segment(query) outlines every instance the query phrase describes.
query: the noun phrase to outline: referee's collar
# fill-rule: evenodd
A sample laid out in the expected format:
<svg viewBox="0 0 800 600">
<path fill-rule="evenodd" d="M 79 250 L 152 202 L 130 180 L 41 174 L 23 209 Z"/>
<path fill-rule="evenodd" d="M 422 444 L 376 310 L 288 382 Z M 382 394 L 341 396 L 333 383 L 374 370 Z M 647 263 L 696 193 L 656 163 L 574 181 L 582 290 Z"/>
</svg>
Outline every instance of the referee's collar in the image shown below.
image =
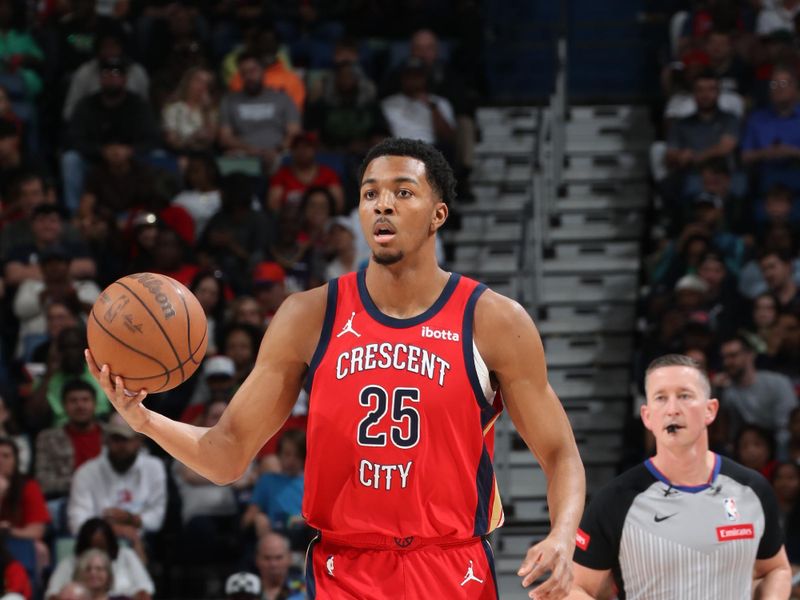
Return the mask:
<svg viewBox="0 0 800 600">
<path fill-rule="evenodd" d="M 685 486 L 673 484 L 664 474 L 660 472 L 649 458 L 643 463 L 648 470 L 655 478 L 673 489 L 689 493 L 698 493 L 710 488 L 715 481 L 720 471 L 721 465 L 721 460 L 719 455 L 714 452 L 714 466 L 707 482 L 704 484 L 696 486 Z"/>
</svg>

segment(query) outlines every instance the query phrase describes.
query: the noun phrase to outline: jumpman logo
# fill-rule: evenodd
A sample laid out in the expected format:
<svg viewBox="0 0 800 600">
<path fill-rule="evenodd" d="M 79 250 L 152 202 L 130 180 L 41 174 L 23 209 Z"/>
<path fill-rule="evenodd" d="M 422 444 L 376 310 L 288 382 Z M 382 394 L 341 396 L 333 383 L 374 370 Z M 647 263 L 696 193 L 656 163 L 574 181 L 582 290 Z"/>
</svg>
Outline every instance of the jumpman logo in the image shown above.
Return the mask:
<svg viewBox="0 0 800 600">
<path fill-rule="evenodd" d="M 350 317 L 343 328 L 336 336 L 338 338 L 342 336 L 347 333 L 351 333 L 358 337 L 362 335 L 355 331 L 352 324 L 354 317 L 356 313 L 352 312 Z"/>
<path fill-rule="evenodd" d="M 484 581 L 478 578 L 474 575 L 473 566 L 473 562 L 471 559 L 464 579 L 460 585 L 463 586 L 470 581 L 475 581 L 479 583 L 483 583 Z"/>
</svg>

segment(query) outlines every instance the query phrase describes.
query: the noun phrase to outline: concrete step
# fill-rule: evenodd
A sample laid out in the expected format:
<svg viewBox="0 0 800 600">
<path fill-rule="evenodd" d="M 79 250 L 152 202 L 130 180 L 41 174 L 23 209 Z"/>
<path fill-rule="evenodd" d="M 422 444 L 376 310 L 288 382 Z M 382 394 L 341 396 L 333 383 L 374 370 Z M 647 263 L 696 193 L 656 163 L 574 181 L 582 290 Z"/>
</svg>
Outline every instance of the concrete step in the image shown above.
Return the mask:
<svg viewBox="0 0 800 600">
<path fill-rule="evenodd" d="M 605 273 L 634 272 L 639 270 L 640 261 L 638 257 L 585 256 L 587 257 L 573 257 L 545 260 L 543 264 L 544 272 L 550 274 L 564 273 L 562 274 Z"/>
<path fill-rule="evenodd" d="M 554 306 L 543 309 L 544 318 L 537 319 L 537 326 L 541 336 L 588 333 L 626 333 L 633 332 L 635 325 L 635 311 L 633 305 L 619 305 L 615 304 L 602 305 L 599 304 L 575 307 L 569 306 Z"/>
<path fill-rule="evenodd" d="M 578 336 L 560 337 L 552 336 L 545 339 L 544 344 L 548 367 L 592 365 L 629 365 L 633 355 L 633 340 L 631 336 L 585 335 L 587 336 Z"/>
<path fill-rule="evenodd" d="M 628 393 L 629 375 L 629 368 L 612 368 L 608 367 L 592 368 L 553 365 L 548 357 L 549 368 L 548 373 L 549 382 L 567 408 L 578 410 L 586 410 L 586 403 L 567 403 L 567 399 L 582 398 L 592 399 L 625 397 Z M 544 347 L 549 350 L 553 346 L 547 338 Z M 600 403 L 599 407 L 607 404 Z"/>
<path fill-rule="evenodd" d="M 549 235 L 549 239 L 554 242 L 564 242 L 598 240 L 603 241 L 639 239 L 644 231 L 644 225 L 637 213 L 628 213 L 633 222 L 629 225 L 607 222 L 594 222 L 572 223 L 551 228 Z"/>
<path fill-rule="evenodd" d="M 461 244 L 486 244 L 509 245 L 519 245 L 522 235 L 522 226 L 520 222 L 510 223 L 496 223 L 495 215 L 485 215 L 485 218 L 477 219 L 465 219 L 461 230 L 456 232 L 443 232 L 443 241 Z"/>
<path fill-rule="evenodd" d="M 560 188 L 556 206 L 562 210 L 592 208 L 596 206 L 604 206 L 610 208 L 624 208 L 630 206 L 639 209 L 643 209 L 650 205 L 650 193 L 646 182 L 632 182 L 607 180 L 598 182 L 589 182 L 573 181 L 563 183 Z"/>
<path fill-rule="evenodd" d="M 598 274 L 594 275 L 549 275 L 544 278 L 543 289 L 538 291 L 542 302 L 547 305 L 554 304 L 581 305 L 603 303 L 632 303 L 636 301 L 638 292 L 636 278 L 630 275 L 610 274 Z"/>
<path fill-rule="evenodd" d="M 494 156 L 477 159 L 470 178 L 472 183 L 502 183 L 527 184 L 531 182 L 533 173 L 532 164 L 533 156 L 526 155 L 515 157 L 506 157 Z"/>
<path fill-rule="evenodd" d="M 563 178 L 567 181 L 643 180 L 648 179 L 649 167 L 647 155 L 643 153 L 617 152 L 591 154 L 589 155 L 584 154 L 576 155 L 568 155 L 565 159 L 565 163 L 563 171 Z"/>
</svg>

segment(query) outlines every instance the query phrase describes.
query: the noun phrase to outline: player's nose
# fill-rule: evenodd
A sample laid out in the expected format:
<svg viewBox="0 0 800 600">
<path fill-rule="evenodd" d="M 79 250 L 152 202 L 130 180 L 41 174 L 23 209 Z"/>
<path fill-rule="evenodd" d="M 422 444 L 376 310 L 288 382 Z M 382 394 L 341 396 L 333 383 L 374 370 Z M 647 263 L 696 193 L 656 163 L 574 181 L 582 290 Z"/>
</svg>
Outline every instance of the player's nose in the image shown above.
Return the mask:
<svg viewBox="0 0 800 600">
<path fill-rule="evenodd" d="M 393 211 L 394 203 L 394 195 L 388 191 L 382 191 L 378 196 L 374 205 L 375 214 L 389 214 Z"/>
</svg>

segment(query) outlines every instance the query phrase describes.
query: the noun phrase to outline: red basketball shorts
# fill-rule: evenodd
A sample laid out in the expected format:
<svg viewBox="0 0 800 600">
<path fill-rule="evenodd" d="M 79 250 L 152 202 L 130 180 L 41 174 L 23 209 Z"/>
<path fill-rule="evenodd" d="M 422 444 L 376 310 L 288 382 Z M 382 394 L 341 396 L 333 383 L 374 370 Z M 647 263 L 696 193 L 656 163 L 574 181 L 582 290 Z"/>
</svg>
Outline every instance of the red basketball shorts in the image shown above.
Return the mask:
<svg viewBox="0 0 800 600">
<path fill-rule="evenodd" d="M 334 538 L 325 534 L 310 543 L 306 560 L 307 598 L 321 600 L 415 600 L 432 598 L 482 600 L 498 600 L 498 595 L 492 550 L 488 542 L 480 538 L 455 541 L 375 537 L 374 543 L 365 543 L 363 538 L 355 545 L 350 539 Z"/>
</svg>

